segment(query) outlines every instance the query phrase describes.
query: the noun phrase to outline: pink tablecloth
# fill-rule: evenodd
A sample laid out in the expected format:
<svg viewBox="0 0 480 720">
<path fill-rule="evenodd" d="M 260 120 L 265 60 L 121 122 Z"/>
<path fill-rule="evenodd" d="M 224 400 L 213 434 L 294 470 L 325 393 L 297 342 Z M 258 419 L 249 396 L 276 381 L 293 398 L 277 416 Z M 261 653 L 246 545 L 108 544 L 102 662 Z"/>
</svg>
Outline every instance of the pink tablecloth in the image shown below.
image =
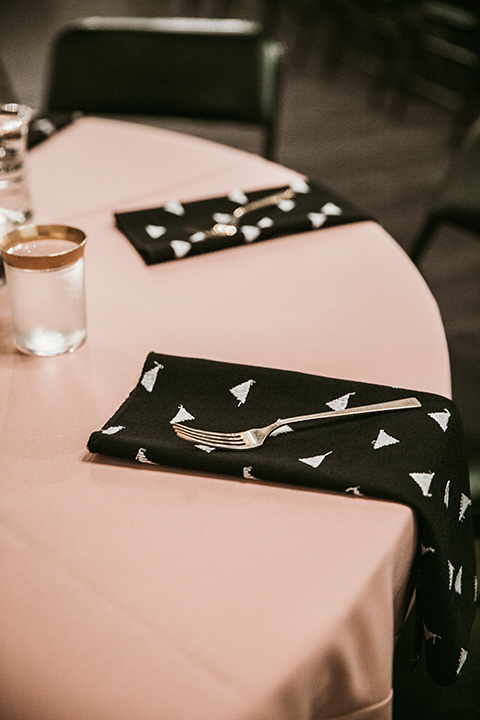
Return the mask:
<svg viewBox="0 0 480 720">
<path fill-rule="evenodd" d="M 0 706 L 2 718 L 14 720 L 181 720 L 330 720 L 388 720 L 391 715 L 391 665 L 394 636 L 404 616 L 409 571 L 415 545 L 415 524 L 411 510 L 397 504 L 159 469 L 92 457 L 84 447 L 91 431 L 101 426 L 129 392 L 149 351 L 256 364 L 395 385 L 450 395 L 447 347 L 437 306 L 419 274 L 399 247 L 376 223 L 366 222 L 302 234 L 147 268 L 132 246 L 114 226 L 112 212 L 228 192 L 232 187 L 257 188 L 288 182 L 297 174 L 257 157 L 200 140 L 145 127 L 84 118 L 31 152 L 30 169 L 37 222 L 65 222 L 87 231 L 88 340 L 75 354 L 48 359 L 21 356 L 14 349 L 5 287 L 0 289 L 0 367 L 1 477 Z"/>
</svg>

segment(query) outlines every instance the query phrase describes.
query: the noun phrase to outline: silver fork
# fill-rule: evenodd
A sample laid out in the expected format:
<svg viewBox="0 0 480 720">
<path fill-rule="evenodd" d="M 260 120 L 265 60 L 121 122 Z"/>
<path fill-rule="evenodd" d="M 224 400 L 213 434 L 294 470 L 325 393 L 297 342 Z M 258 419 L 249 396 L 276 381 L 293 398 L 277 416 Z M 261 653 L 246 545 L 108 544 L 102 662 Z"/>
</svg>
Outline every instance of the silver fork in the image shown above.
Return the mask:
<svg viewBox="0 0 480 720">
<path fill-rule="evenodd" d="M 217 448 L 235 450 L 245 450 L 260 446 L 273 431 L 285 425 L 306 421 L 324 419 L 334 419 L 347 416 L 421 407 L 421 403 L 414 397 L 363 406 L 354 407 L 280 419 L 262 428 L 253 428 L 245 431 L 229 433 L 206 431 L 177 423 L 172 423 L 173 430 L 180 438 L 197 444 L 211 446 Z"/>
<path fill-rule="evenodd" d="M 259 199 L 242 206 L 237 207 L 233 212 L 232 220 L 228 223 L 217 223 L 209 230 L 203 231 L 205 237 L 224 236 L 233 237 L 238 231 L 238 225 L 242 217 L 248 213 L 261 208 L 277 205 L 281 200 L 290 199 L 295 195 L 295 191 L 290 188 L 284 190 Z"/>
</svg>

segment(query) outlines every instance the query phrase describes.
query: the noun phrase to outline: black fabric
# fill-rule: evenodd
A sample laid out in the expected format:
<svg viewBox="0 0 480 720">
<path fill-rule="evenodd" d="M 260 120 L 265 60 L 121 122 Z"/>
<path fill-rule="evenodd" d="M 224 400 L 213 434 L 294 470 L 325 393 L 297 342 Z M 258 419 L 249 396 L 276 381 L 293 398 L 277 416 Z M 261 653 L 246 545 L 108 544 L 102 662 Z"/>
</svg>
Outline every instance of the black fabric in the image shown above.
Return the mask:
<svg viewBox="0 0 480 720">
<path fill-rule="evenodd" d="M 87 444 L 91 452 L 138 461 L 275 483 L 322 489 L 395 501 L 411 506 L 417 515 L 419 530 L 419 578 L 417 590 L 417 605 L 425 640 L 427 666 L 431 676 L 439 685 L 449 685 L 457 678 L 467 656 L 469 635 L 475 612 L 476 580 L 468 470 L 463 451 L 462 429 L 456 407 L 449 399 L 433 394 L 281 370 L 156 354 L 149 353 L 139 380 L 131 394 L 102 429 L 92 433 Z M 279 418 L 412 396 L 419 398 L 422 408 L 300 424 L 269 438 L 262 447 L 247 451 L 213 450 L 192 444 L 177 437 L 170 422 L 184 422 L 206 430 L 237 431 L 267 424 Z"/>
<path fill-rule="evenodd" d="M 79 115 L 78 113 L 62 112 L 52 112 L 33 118 L 29 126 L 27 138 L 27 146 L 29 150 L 38 145 L 65 127 L 71 124 Z"/>
<path fill-rule="evenodd" d="M 222 249 L 250 242 L 260 241 L 279 236 L 368 219 L 366 215 L 327 189 L 315 183 L 299 180 L 290 185 L 296 192 L 291 201 L 285 201 L 276 206 L 268 207 L 250 212 L 245 215 L 235 236 L 227 237 L 202 238 L 202 231 L 209 230 L 217 221 L 216 213 L 231 215 L 236 208 L 247 203 L 283 190 L 289 186 L 273 187 L 251 192 L 233 190 L 226 196 L 210 198 L 181 204 L 176 198 L 160 207 L 126 212 L 115 213 L 116 224 L 134 246 L 148 265 Z"/>
</svg>

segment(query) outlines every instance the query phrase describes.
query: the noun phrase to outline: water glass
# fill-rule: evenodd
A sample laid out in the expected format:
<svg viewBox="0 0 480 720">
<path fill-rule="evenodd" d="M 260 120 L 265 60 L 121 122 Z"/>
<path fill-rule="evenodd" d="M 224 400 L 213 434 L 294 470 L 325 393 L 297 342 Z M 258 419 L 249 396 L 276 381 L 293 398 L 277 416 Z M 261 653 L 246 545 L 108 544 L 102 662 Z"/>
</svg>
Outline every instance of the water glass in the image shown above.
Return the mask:
<svg viewBox="0 0 480 720">
<path fill-rule="evenodd" d="M 0 238 L 11 228 L 24 224 L 32 218 L 32 210 L 28 190 L 26 167 L 27 138 L 29 125 L 32 117 L 32 110 L 27 106 L 14 103 L 0 104 Z M 0 261 L 0 284 L 4 283 L 4 270 Z"/>
<path fill-rule="evenodd" d="M 14 229 L 5 235 L 1 251 L 4 264 L 16 346 L 22 352 L 35 355 L 50 356 L 73 351 L 82 344 L 86 336 L 85 286 L 84 279 L 84 251 L 86 240 L 85 233 L 79 229 L 61 225 L 28 225 Z"/>
</svg>

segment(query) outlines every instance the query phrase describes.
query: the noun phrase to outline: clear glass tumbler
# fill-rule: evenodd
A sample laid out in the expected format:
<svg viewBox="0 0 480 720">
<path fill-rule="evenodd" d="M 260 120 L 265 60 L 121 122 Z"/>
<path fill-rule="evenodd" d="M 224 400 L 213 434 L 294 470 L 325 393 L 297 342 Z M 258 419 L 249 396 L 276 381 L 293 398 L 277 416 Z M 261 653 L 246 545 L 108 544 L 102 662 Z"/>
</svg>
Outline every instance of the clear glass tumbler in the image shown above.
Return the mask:
<svg viewBox="0 0 480 720">
<path fill-rule="evenodd" d="M 8 294 L 12 316 L 16 346 L 22 352 L 35 355 L 50 356 L 74 350 L 82 344 L 86 336 L 86 322 L 84 264 L 85 233 L 79 229 L 61 225 L 28 225 L 14 229 L 5 235 L 1 251 L 5 267 Z"/>
<path fill-rule="evenodd" d="M 0 104 L 0 236 L 4 235 L 9 229 L 22 225 L 30 221 L 32 216 L 32 211 L 28 189 L 26 166 L 27 140 L 28 130 L 32 117 L 32 111 L 30 107 L 13 103 Z M 0 284 L 4 283 L 4 270 L 0 261 Z"/>
</svg>

